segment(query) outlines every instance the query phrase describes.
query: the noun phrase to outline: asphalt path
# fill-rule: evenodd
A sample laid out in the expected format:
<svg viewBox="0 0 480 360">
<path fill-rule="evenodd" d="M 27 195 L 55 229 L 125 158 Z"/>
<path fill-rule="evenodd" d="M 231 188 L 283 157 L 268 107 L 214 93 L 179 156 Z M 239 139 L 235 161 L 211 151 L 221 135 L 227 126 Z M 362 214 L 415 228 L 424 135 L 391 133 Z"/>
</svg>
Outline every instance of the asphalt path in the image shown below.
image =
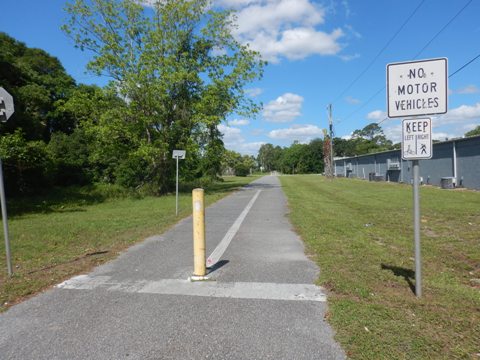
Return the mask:
<svg viewBox="0 0 480 360">
<path fill-rule="evenodd" d="M 126 251 L 118 259 L 97 268 L 91 273 L 73 278 L 39 295 L 13 307 L 0 316 L 0 359 L 345 359 L 345 353 L 333 339 L 333 332 L 324 318 L 326 310 L 326 297 L 322 289 L 314 285 L 319 269 L 305 256 L 303 244 L 287 219 L 287 204 L 277 177 L 267 175 L 206 209 L 207 254 L 213 253 L 214 264 L 208 274 L 210 282 L 189 282 L 193 268 L 192 217 L 182 220 L 168 232 L 150 238 Z"/>
</svg>

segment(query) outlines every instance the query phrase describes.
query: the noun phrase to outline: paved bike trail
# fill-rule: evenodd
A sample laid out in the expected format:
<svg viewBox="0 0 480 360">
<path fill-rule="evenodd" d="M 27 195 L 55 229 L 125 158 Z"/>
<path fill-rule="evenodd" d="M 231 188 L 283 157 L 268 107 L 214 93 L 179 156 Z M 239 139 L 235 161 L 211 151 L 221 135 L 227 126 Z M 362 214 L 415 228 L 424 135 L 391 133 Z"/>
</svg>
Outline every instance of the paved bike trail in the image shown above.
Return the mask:
<svg viewBox="0 0 480 360">
<path fill-rule="evenodd" d="M 206 209 L 207 254 L 219 246 L 225 248 L 209 275 L 211 281 L 191 283 L 188 279 L 193 270 L 192 237 L 192 218 L 186 218 L 164 234 L 152 237 L 126 251 L 118 259 L 97 268 L 93 272 L 73 278 L 35 297 L 13 307 L 0 316 L 0 358 L 5 359 L 345 359 L 345 354 L 333 338 L 333 332 L 324 318 L 326 310 L 326 297 L 322 289 L 313 285 L 318 276 L 319 268 L 304 255 L 304 246 L 287 219 L 287 204 L 277 177 L 267 175 Z"/>
</svg>

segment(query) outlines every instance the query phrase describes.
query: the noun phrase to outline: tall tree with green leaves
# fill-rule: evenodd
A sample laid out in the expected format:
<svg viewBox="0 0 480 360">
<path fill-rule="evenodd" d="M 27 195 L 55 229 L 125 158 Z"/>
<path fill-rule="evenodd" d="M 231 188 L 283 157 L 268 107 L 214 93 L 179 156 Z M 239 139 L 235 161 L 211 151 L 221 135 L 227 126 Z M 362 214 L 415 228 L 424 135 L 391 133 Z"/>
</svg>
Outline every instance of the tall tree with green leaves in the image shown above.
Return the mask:
<svg viewBox="0 0 480 360">
<path fill-rule="evenodd" d="M 480 125 L 475 128 L 465 133 L 465 137 L 477 136 L 480 135 Z"/>
<path fill-rule="evenodd" d="M 7 123 L 0 126 L 1 134 L 12 133 L 20 129 L 27 140 L 43 140 L 48 142 L 52 133 L 59 131 L 68 133 L 73 131 L 75 124 L 71 119 L 59 110 L 59 106 L 69 95 L 75 87 L 75 83 L 72 77 L 68 75 L 59 60 L 40 49 L 31 48 L 0 31 L 0 86 L 4 87 L 15 98 L 15 113 Z"/>
<path fill-rule="evenodd" d="M 257 53 L 240 43 L 231 35 L 234 19 L 232 12 L 216 10 L 208 0 L 164 0 L 144 2 L 133 0 L 75 0 L 67 4 L 66 10 L 70 16 L 63 28 L 66 33 L 74 39 L 77 47 L 91 51 L 94 55 L 87 68 L 91 71 L 111 77 L 110 89 L 117 92 L 125 101 L 125 107 L 110 120 L 96 125 L 104 128 L 115 127 L 117 132 L 120 126 L 130 149 L 128 160 L 137 161 L 141 157 L 147 180 L 156 182 L 160 192 L 167 191 L 172 182 L 174 166 L 170 152 L 177 147 L 209 156 L 223 148 L 217 126 L 232 112 L 251 117 L 260 108 L 245 95 L 244 86 L 250 82 L 261 77 L 265 64 Z M 206 162 L 211 175 L 216 175 L 220 170 L 221 155 Z M 99 132 L 107 135 L 112 132 L 104 129 Z"/>
</svg>

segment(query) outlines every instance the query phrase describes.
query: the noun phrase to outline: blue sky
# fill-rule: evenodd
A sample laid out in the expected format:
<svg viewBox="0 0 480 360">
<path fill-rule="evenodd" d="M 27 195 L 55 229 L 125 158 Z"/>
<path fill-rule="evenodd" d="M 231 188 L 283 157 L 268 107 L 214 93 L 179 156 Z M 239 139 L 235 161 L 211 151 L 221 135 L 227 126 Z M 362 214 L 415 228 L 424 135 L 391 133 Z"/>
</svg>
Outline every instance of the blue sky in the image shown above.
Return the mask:
<svg viewBox="0 0 480 360">
<path fill-rule="evenodd" d="M 264 104 L 264 110 L 254 119 L 232 116 L 221 128 L 227 148 L 246 154 L 255 154 L 263 142 L 287 147 L 295 140 L 307 142 L 316 137 L 322 137 L 321 129 L 328 127 L 327 106 L 332 102 L 335 136 L 344 137 L 372 122 L 382 121 L 386 116 L 386 67 L 387 63 L 443 57 L 448 58 L 449 75 L 480 54 L 480 0 L 324 0 L 216 0 L 217 6 L 232 7 L 238 11 L 238 28 L 234 35 L 241 41 L 260 51 L 269 62 L 262 80 L 248 86 L 248 94 Z M 0 29 L 31 47 L 41 48 L 59 58 L 69 74 L 79 82 L 104 85 L 106 80 L 85 73 L 85 66 L 90 56 L 74 48 L 72 42 L 59 30 L 66 17 L 63 11 L 66 1 L 9 0 L 3 2 Z M 435 139 L 458 137 L 480 124 L 480 58 L 449 79 L 449 112 L 445 115 L 432 117 Z M 401 119 L 388 119 L 380 123 L 389 139 L 395 142 L 400 141 Z"/>
</svg>

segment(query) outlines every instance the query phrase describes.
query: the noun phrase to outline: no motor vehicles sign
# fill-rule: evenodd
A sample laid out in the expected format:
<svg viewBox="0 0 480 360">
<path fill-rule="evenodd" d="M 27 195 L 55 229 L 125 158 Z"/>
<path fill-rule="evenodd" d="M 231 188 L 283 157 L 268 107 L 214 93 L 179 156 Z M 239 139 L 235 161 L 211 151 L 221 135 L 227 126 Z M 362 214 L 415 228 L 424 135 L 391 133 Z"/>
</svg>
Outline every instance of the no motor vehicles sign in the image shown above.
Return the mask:
<svg viewBox="0 0 480 360">
<path fill-rule="evenodd" d="M 447 112 L 447 96 L 448 92 L 447 79 L 447 59 L 445 58 L 389 64 L 387 66 L 387 93 L 388 115 L 390 118 L 442 114 Z"/>
</svg>

